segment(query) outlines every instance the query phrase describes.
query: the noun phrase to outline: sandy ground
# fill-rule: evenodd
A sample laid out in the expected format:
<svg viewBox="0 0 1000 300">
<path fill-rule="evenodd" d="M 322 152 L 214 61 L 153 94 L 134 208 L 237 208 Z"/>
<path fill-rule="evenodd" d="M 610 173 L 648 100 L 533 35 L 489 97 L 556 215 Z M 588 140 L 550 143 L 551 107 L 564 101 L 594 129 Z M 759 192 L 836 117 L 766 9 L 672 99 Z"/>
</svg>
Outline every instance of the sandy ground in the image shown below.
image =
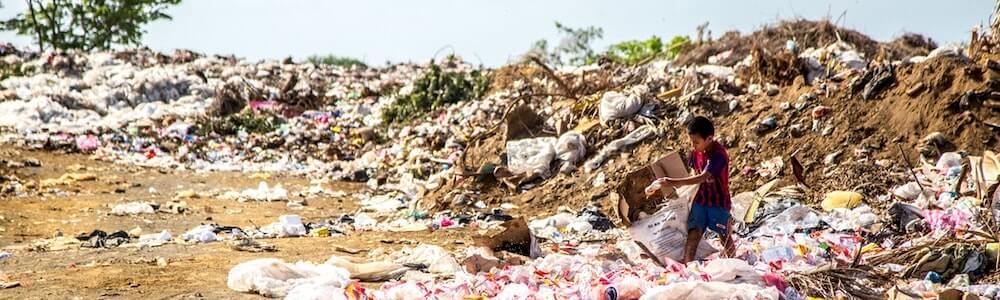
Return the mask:
<svg viewBox="0 0 1000 300">
<path fill-rule="evenodd" d="M 137 216 L 115 216 L 110 214 L 111 206 L 117 203 L 140 200 L 164 203 L 183 190 L 214 191 L 240 190 L 256 186 L 262 180 L 250 178 L 251 174 L 178 172 L 171 173 L 92 160 L 82 155 L 7 149 L 0 153 L 2 159 L 19 161 L 29 157 L 42 161 L 42 167 L 16 170 L 21 179 L 39 180 L 58 177 L 70 170 L 81 169 L 98 175 L 97 180 L 59 188 L 67 193 L 36 193 L 26 197 L 6 197 L 0 200 L 0 248 L 13 253 L 12 257 L 0 260 L 0 279 L 20 282 L 21 286 L 0 290 L 1 299 L 98 299 L 121 298 L 166 299 L 246 299 L 263 297 L 228 290 L 225 283 L 228 270 L 238 263 L 256 258 L 275 257 L 291 261 L 302 260 L 321 262 L 334 254 L 347 255 L 334 250 L 334 245 L 358 249 L 396 249 L 418 241 L 455 249 L 471 243 L 472 231 L 463 229 L 413 233 L 366 232 L 337 237 L 307 237 L 261 240 L 278 247 L 279 252 L 253 253 L 233 250 L 225 243 L 187 245 L 169 244 L 160 247 L 141 249 L 130 247 L 103 249 L 86 248 L 41 252 L 29 250 L 34 241 L 61 233 L 68 237 L 98 229 L 110 232 L 140 227 L 145 234 L 167 230 L 176 236 L 200 224 L 209 222 L 240 227 L 269 224 L 284 214 L 299 214 L 306 222 L 339 217 L 356 209 L 351 193 L 363 187 L 356 184 L 335 183 L 324 188 L 348 192 L 348 196 L 340 198 L 322 197 L 310 199 L 304 210 L 291 210 L 282 202 L 244 202 L 207 198 L 185 200 L 192 211 L 182 214 L 157 213 Z M 265 181 L 272 185 L 281 183 L 293 196 L 308 186 L 306 178 L 275 175 Z M 115 193 L 115 188 L 128 185 L 123 193 Z"/>
</svg>

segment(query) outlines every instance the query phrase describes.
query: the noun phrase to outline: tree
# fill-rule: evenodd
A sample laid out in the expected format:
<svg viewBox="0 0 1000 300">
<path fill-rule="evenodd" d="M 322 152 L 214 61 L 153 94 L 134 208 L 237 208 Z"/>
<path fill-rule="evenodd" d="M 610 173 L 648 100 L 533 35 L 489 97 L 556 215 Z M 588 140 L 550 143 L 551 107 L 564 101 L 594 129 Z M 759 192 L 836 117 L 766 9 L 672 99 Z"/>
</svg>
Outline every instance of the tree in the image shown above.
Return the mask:
<svg viewBox="0 0 1000 300">
<path fill-rule="evenodd" d="M 179 4 L 182 0 L 26 0 L 28 7 L 27 11 L 3 22 L 3 29 L 13 31 L 20 35 L 34 36 L 41 51 L 47 49 L 58 50 L 78 49 L 87 51 L 96 50 L 107 50 L 116 45 L 138 45 L 145 31 L 141 27 L 149 22 L 172 18 L 163 12 L 173 5 Z"/>
<path fill-rule="evenodd" d="M 602 38 L 603 34 L 603 29 L 593 26 L 576 29 L 568 27 L 558 22 L 555 23 L 556 28 L 563 36 L 559 44 L 550 51 L 548 51 L 548 42 L 544 40 L 536 41 L 526 55 L 537 57 L 547 62 L 558 66 L 567 65 L 584 65 L 594 63 L 599 56 L 591 47 L 591 43 L 596 40 Z"/>
<path fill-rule="evenodd" d="M 621 42 L 611 45 L 604 55 L 613 61 L 623 64 L 629 65 L 633 65 L 659 55 L 663 52 L 664 45 L 660 37 L 654 36 L 644 41 L 638 40 L 630 40 Z"/>
</svg>

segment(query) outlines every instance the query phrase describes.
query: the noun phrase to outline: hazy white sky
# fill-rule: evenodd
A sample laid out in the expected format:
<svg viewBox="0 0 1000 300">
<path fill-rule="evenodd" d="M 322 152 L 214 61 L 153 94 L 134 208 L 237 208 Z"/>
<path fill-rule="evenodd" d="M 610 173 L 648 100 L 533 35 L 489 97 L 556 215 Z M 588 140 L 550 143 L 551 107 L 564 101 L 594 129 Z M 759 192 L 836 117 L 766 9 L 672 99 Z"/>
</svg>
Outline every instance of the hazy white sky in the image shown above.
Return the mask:
<svg viewBox="0 0 1000 300">
<path fill-rule="evenodd" d="M 595 26 L 604 28 L 604 39 L 595 45 L 602 49 L 614 41 L 692 33 L 698 24 L 708 21 L 714 37 L 734 28 L 746 32 L 780 19 L 799 17 L 814 19 L 830 16 L 840 24 L 863 32 L 879 40 L 887 40 L 906 32 L 916 32 L 930 36 L 940 44 L 967 40 L 972 26 L 988 23 L 995 2 L 991 0 L 928 1 L 924 0 L 897 1 L 771 0 L 738 1 L 702 0 L 644 1 L 554 0 L 508 0 L 498 1 L 476 0 L 361 0 L 357 1 L 285 0 L 185 0 L 182 4 L 168 11 L 175 19 L 148 25 L 144 43 L 154 49 L 164 51 L 182 48 L 213 54 L 234 54 L 252 59 L 293 57 L 302 58 L 311 54 L 332 54 L 355 57 L 371 64 L 381 64 L 387 61 L 423 61 L 435 56 L 454 52 L 472 62 L 493 66 L 501 64 L 524 52 L 538 39 L 559 39 L 552 22 L 559 21 L 572 27 Z M 5 19 L 25 9 L 25 1 L 5 0 L 0 11 L 0 18 Z M 31 39 L 3 31 L 0 41 L 10 41 L 20 45 L 30 45 Z"/>
</svg>

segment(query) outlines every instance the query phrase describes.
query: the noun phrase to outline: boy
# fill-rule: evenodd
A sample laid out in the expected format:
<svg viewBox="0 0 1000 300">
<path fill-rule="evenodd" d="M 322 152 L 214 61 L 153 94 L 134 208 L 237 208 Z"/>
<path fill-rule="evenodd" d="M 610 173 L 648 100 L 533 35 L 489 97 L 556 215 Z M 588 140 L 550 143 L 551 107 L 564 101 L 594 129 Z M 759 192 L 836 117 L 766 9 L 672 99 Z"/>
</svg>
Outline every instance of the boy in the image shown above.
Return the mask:
<svg viewBox="0 0 1000 300">
<path fill-rule="evenodd" d="M 711 121 L 707 117 L 697 116 L 688 124 L 688 133 L 694 149 L 689 158 L 688 163 L 694 175 L 684 178 L 659 178 L 654 184 L 664 186 L 668 185 L 673 186 L 699 184 L 698 190 L 693 200 L 687 222 L 688 228 L 688 235 L 684 250 L 684 264 L 695 259 L 696 251 L 706 229 L 712 230 L 719 234 L 723 247 L 723 257 L 732 257 L 735 251 L 733 241 L 731 237 L 731 220 L 730 216 L 731 202 L 728 183 L 729 165 L 729 156 L 724 146 L 714 140 L 715 128 Z"/>
</svg>

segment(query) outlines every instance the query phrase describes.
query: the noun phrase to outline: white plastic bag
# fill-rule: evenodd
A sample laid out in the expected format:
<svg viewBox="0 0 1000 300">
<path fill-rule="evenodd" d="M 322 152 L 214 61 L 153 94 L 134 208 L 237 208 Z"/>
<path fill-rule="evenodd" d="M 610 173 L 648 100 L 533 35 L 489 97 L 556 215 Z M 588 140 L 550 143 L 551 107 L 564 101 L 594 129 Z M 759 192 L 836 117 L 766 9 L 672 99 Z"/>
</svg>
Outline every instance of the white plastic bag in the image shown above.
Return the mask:
<svg viewBox="0 0 1000 300">
<path fill-rule="evenodd" d="M 939 170 L 946 171 L 953 167 L 962 166 L 962 158 L 960 154 L 953 152 L 947 152 L 942 154 L 937 162 L 936 167 Z"/>
<path fill-rule="evenodd" d="M 144 234 L 139 237 L 138 245 L 140 248 L 145 247 L 156 247 L 164 244 L 172 239 L 171 234 L 165 230 L 161 232 L 153 234 Z"/>
<path fill-rule="evenodd" d="M 639 299 L 644 300 L 704 300 L 727 299 L 752 300 L 775 300 L 779 299 L 781 293 L 774 287 L 765 287 L 749 284 L 735 284 L 720 282 L 681 282 L 653 288 L 649 290 Z"/>
<path fill-rule="evenodd" d="M 130 203 L 119 204 L 112 208 L 112 214 L 119 216 L 131 215 L 144 214 L 153 214 L 156 212 L 153 208 L 149 203 L 141 202 L 128 202 Z"/>
<path fill-rule="evenodd" d="M 796 205 L 786 209 L 777 215 L 765 221 L 766 222 L 750 235 L 754 237 L 767 236 L 773 236 L 777 234 L 783 234 L 790 235 L 800 228 L 813 228 L 819 225 L 820 219 L 819 215 L 811 209 L 805 206 L 800 205 Z"/>
<path fill-rule="evenodd" d="M 730 283 L 745 283 L 757 285 L 763 285 L 764 283 L 760 274 L 744 260 L 727 258 L 721 258 L 708 261 L 702 270 L 711 276 L 712 281 L 718 281 Z"/>
<path fill-rule="evenodd" d="M 449 252 L 438 246 L 433 245 L 422 244 L 414 248 L 405 248 L 401 251 L 394 253 L 393 256 L 396 263 L 401 264 L 423 264 L 428 266 L 427 271 L 436 274 L 453 274 L 462 270 L 454 256 Z"/>
<path fill-rule="evenodd" d="M 553 137 L 543 137 L 541 138 L 531 138 L 507 142 L 508 168 L 515 174 L 540 174 L 544 177 L 548 177 L 549 173 L 549 165 L 556 156 L 556 152 L 554 146 L 558 140 Z"/>
<path fill-rule="evenodd" d="M 605 92 L 601 99 L 599 110 L 599 116 L 602 123 L 605 123 L 611 120 L 618 119 L 625 119 L 630 118 L 640 110 L 642 106 L 642 101 L 637 95 L 628 95 L 615 91 Z"/>
<path fill-rule="evenodd" d="M 575 164 L 581 160 L 586 154 L 586 148 L 584 144 L 585 139 L 582 134 L 574 131 L 570 131 L 559 137 L 556 147 L 557 158 L 569 164 Z"/>
<path fill-rule="evenodd" d="M 871 208 L 866 205 L 862 205 L 853 209 L 837 208 L 820 218 L 832 227 L 831 228 L 837 231 L 841 231 L 852 230 L 874 224 L 877 220 L 877 216 L 873 213 Z"/>
<path fill-rule="evenodd" d="M 608 157 L 627 146 L 631 145 L 649 137 L 655 133 L 654 127 L 650 125 L 644 125 L 636 129 L 624 137 L 613 141 L 604 146 L 599 152 L 599 153 L 585 163 L 585 171 L 589 173 L 592 172 L 601 166 Z"/>
<path fill-rule="evenodd" d="M 214 232 L 214 227 L 211 225 L 200 225 L 188 231 L 181 235 L 181 238 L 185 241 L 195 241 L 201 243 L 206 243 L 216 241 L 218 240 L 218 236 Z"/>
<path fill-rule="evenodd" d="M 628 230 L 634 240 L 642 244 L 655 255 L 660 258 L 666 257 L 680 261 L 683 257 L 684 248 L 687 238 L 687 223 L 691 200 L 697 192 L 698 185 L 689 185 L 677 188 L 677 197 L 665 200 L 661 209 L 651 216 L 638 220 L 631 225 Z M 698 246 L 695 257 L 700 259 L 719 251 L 702 239 Z"/>
<path fill-rule="evenodd" d="M 278 237 L 287 237 L 302 236 L 306 235 L 307 231 L 299 216 L 297 215 L 283 215 L 279 217 L 279 222 L 271 225 Z"/>
<path fill-rule="evenodd" d="M 308 289 L 295 291 L 291 295 L 302 297 L 316 294 L 308 292 L 312 288 L 321 287 L 325 289 L 344 288 L 350 283 L 349 274 L 345 269 L 323 264 L 317 265 L 306 262 L 301 262 L 290 264 L 276 258 L 267 258 L 248 261 L 237 265 L 230 270 L 227 279 L 227 285 L 230 289 L 241 292 L 253 292 L 268 297 L 283 297 L 300 286 Z M 295 298 L 299 299 L 309 299 L 307 298 Z"/>
</svg>

